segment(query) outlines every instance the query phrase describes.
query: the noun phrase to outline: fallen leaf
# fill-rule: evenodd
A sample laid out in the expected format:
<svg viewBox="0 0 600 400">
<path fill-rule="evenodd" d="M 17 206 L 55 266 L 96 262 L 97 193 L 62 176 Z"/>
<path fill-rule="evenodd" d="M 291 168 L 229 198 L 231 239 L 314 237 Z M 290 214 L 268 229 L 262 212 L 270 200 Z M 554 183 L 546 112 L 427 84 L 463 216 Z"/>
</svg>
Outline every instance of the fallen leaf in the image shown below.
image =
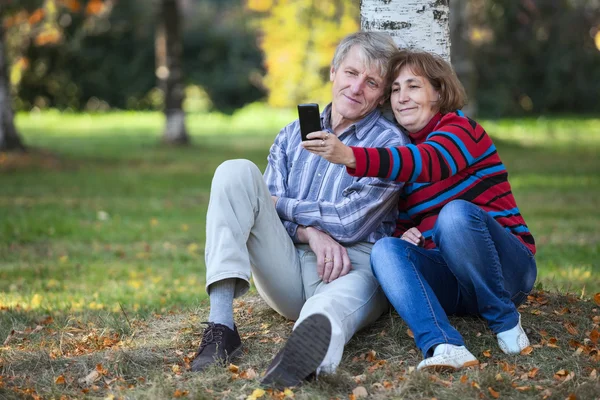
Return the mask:
<svg viewBox="0 0 600 400">
<path fill-rule="evenodd" d="M 495 375 L 495 380 L 499 382 L 502 382 L 504 380 L 501 374 L 499 373 Z"/>
<path fill-rule="evenodd" d="M 488 391 L 493 398 L 498 399 L 500 397 L 500 393 L 496 391 L 491 387 L 488 387 Z"/>
<path fill-rule="evenodd" d="M 184 397 L 188 395 L 189 391 L 185 390 L 183 391 L 178 389 L 174 392 L 173 396 L 176 398 Z"/>
<path fill-rule="evenodd" d="M 592 342 L 592 343 L 597 344 L 599 339 L 600 339 L 600 332 L 596 329 L 594 328 L 590 333 L 589 337 Z"/>
<path fill-rule="evenodd" d="M 97 370 L 93 370 L 85 377 L 78 380 L 80 384 L 88 386 L 100 379 L 101 375 Z"/>
<path fill-rule="evenodd" d="M 240 378 L 245 379 L 255 379 L 257 376 L 257 374 L 255 370 L 251 368 L 249 369 L 244 371 L 240 374 Z"/>
<path fill-rule="evenodd" d="M 549 347 L 556 348 L 560 347 L 556 344 L 558 342 L 557 338 L 553 337 L 551 338 L 549 338 L 548 341 L 547 346 Z"/>
<path fill-rule="evenodd" d="M 571 395 L 570 393 L 566 399 L 567 400 L 577 400 L 577 396 L 575 394 L 571 393 Z"/>
<path fill-rule="evenodd" d="M 490 358 L 491 357 L 491 353 L 490 350 L 485 350 L 484 352 L 483 350 L 483 355 L 486 357 Z"/>
<path fill-rule="evenodd" d="M 238 373 L 239 369 L 239 367 L 233 364 L 230 364 L 228 368 L 230 372 L 234 373 Z"/>
<path fill-rule="evenodd" d="M 539 370 L 539 368 L 535 367 L 529 371 L 527 375 L 528 375 L 528 377 L 532 379 L 538 374 Z"/>
<path fill-rule="evenodd" d="M 468 377 L 465 375 L 463 375 L 462 377 L 461 375 L 460 382 L 464 384 L 465 383 L 468 381 Z"/>
<path fill-rule="evenodd" d="M 376 355 L 376 354 L 375 350 L 372 350 L 367 353 L 366 360 L 370 362 L 375 362 L 377 360 Z"/>
<path fill-rule="evenodd" d="M 366 378 L 366 376 L 365 374 L 361 374 L 361 375 L 354 376 L 353 378 L 355 382 L 355 383 L 359 384 L 363 382 Z"/>
<path fill-rule="evenodd" d="M 600 306 L 600 292 L 594 295 L 594 300 L 597 305 Z"/>
<path fill-rule="evenodd" d="M 294 393 L 291 389 L 287 388 L 286 388 L 283 393 L 286 396 L 284 397 L 294 398 L 295 394 Z"/>
<path fill-rule="evenodd" d="M 266 392 L 262 389 L 255 389 L 251 395 L 247 397 L 247 400 L 255 400 L 264 396 Z"/>
<path fill-rule="evenodd" d="M 408 328 L 406 332 L 409 337 L 413 339 L 414 339 L 414 334 L 410 328 Z"/>
<path fill-rule="evenodd" d="M 5 340 L 3 344 L 5 346 L 7 346 L 14 337 L 16 332 L 15 331 L 13 328 Z"/>
<path fill-rule="evenodd" d="M 519 386 L 515 387 L 515 389 L 521 392 L 523 392 L 527 391 L 531 389 L 530 386 Z"/>
<path fill-rule="evenodd" d="M 565 322 L 563 325 L 567 330 L 569 334 L 573 335 L 577 335 L 578 333 L 578 331 L 574 325 L 570 322 Z"/>
<path fill-rule="evenodd" d="M 64 376 L 62 374 L 55 379 L 55 384 L 59 385 L 63 385 L 66 384 L 66 381 Z"/>
<path fill-rule="evenodd" d="M 181 367 L 179 365 L 175 364 L 176 365 L 172 365 L 171 370 L 172 368 L 172 372 L 176 374 L 180 374 L 181 372 Z"/>
<path fill-rule="evenodd" d="M 471 385 L 473 388 L 480 389 L 480 387 L 476 382 L 472 382 Z"/>
<path fill-rule="evenodd" d="M 554 374 L 554 379 L 559 380 L 565 379 L 565 377 L 567 377 L 569 373 L 567 370 L 563 369 L 561 369 Z"/>
<path fill-rule="evenodd" d="M 522 355 L 528 355 L 532 353 L 534 349 L 532 346 L 527 346 L 527 347 L 523 349 L 520 353 Z"/>
<path fill-rule="evenodd" d="M 589 377 L 589 378 L 594 379 L 596 379 L 597 375 L 597 370 L 595 369 L 593 369 L 590 374 Z"/>
<path fill-rule="evenodd" d="M 363 386 L 359 386 L 354 389 L 353 389 L 352 393 L 356 399 L 364 398 L 368 396 L 368 393 L 365 387 Z"/>
</svg>

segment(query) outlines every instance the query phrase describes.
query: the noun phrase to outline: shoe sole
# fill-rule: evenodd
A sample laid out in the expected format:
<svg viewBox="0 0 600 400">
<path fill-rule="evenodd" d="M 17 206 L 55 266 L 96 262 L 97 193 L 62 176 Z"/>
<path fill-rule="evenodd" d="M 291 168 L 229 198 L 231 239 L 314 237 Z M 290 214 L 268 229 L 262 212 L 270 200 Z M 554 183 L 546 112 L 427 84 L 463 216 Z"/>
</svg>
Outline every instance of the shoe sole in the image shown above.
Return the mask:
<svg viewBox="0 0 600 400">
<path fill-rule="evenodd" d="M 292 333 L 281 352 L 281 358 L 278 364 L 266 372 L 266 373 L 260 385 L 281 389 L 296 386 L 302 382 L 307 376 L 316 371 L 322 362 L 328 350 L 331 339 L 331 324 L 328 318 L 321 314 L 315 314 L 308 317 L 300 323 Z"/>
<path fill-rule="evenodd" d="M 466 368 L 477 366 L 481 363 L 477 360 L 467 362 L 460 367 L 457 368 L 451 365 L 446 365 L 442 364 L 426 366 L 420 369 L 420 371 L 424 371 L 445 372 L 454 372 Z"/>
</svg>

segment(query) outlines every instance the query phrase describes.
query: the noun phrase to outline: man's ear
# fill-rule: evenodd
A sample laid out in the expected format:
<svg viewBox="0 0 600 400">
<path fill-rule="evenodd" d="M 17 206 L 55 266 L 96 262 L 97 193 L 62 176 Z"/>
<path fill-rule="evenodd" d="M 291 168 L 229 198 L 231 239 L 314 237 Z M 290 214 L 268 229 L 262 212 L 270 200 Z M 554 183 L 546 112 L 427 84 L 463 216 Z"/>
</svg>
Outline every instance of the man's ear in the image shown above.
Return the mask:
<svg viewBox="0 0 600 400">
<path fill-rule="evenodd" d="M 335 67 L 332 65 L 330 69 L 330 81 L 333 82 L 334 80 L 335 74 L 336 70 L 335 72 Z"/>
</svg>

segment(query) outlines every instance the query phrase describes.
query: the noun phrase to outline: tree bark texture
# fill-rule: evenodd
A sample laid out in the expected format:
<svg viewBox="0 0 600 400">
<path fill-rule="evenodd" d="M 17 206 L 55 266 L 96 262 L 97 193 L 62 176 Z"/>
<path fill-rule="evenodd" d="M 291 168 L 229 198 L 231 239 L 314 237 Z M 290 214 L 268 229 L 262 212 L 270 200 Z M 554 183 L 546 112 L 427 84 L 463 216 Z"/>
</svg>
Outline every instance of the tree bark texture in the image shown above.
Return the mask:
<svg viewBox="0 0 600 400">
<path fill-rule="evenodd" d="M 361 29 L 365 31 L 383 31 L 389 33 L 400 48 L 413 48 L 433 52 L 450 61 L 449 0 L 361 0 Z"/>
<path fill-rule="evenodd" d="M 4 42 L 4 29 L 0 21 L 0 151 L 20 150 L 24 151 L 25 147 L 14 125 L 14 116 L 11 103 L 9 81 L 8 81 L 6 54 Z"/>
<path fill-rule="evenodd" d="M 182 67 L 182 51 L 181 18 L 178 0 L 161 0 L 156 33 L 156 74 L 159 82 L 158 86 L 164 92 L 164 111 L 166 119 L 166 124 L 163 136 L 163 142 L 174 144 L 188 144 L 190 140 L 185 125 L 185 115 L 182 107 L 184 98 L 184 91 Z"/>
</svg>

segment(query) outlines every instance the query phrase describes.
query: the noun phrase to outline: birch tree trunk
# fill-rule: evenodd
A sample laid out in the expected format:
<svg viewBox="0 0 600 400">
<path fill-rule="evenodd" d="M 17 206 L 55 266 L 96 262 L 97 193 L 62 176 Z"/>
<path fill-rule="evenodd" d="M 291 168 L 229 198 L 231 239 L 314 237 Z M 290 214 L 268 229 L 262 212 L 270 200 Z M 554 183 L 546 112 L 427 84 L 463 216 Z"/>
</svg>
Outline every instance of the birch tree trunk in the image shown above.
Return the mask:
<svg viewBox="0 0 600 400">
<path fill-rule="evenodd" d="M 19 136 L 14 124 L 14 117 L 11 102 L 7 69 L 6 55 L 4 43 L 4 29 L 0 20 L 0 151 L 13 150 L 25 150 L 22 140 Z"/>
<path fill-rule="evenodd" d="M 178 0 L 161 0 L 159 10 L 156 37 L 156 74 L 159 81 L 159 86 L 164 92 L 164 111 L 166 119 L 166 124 L 163 136 L 163 141 L 172 144 L 188 144 L 190 140 L 185 127 L 185 115 L 182 107 L 184 98 L 184 92 L 182 66 L 182 50 L 181 19 Z"/>
<path fill-rule="evenodd" d="M 389 33 L 400 48 L 415 48 L 435 53 L 450 61 L 449 0 L 361 0 L 361 29 L 365 31 L 383 31 Z"/>
<path fill-rule="evenodd" d="M 476 100 L 476 88 L 477 78 L 473 60 L 472 50 L 469 39 L 469 2 L 465 0 L 454 0 L 450 2 L 450 27 L 452 47 L 451 52 L 452 64 L 459 79 L 465 87 L 469 100 L 468 104 L 462 109 L 469 117 L 475 117 L 477 109 Z"/>
</svg>

